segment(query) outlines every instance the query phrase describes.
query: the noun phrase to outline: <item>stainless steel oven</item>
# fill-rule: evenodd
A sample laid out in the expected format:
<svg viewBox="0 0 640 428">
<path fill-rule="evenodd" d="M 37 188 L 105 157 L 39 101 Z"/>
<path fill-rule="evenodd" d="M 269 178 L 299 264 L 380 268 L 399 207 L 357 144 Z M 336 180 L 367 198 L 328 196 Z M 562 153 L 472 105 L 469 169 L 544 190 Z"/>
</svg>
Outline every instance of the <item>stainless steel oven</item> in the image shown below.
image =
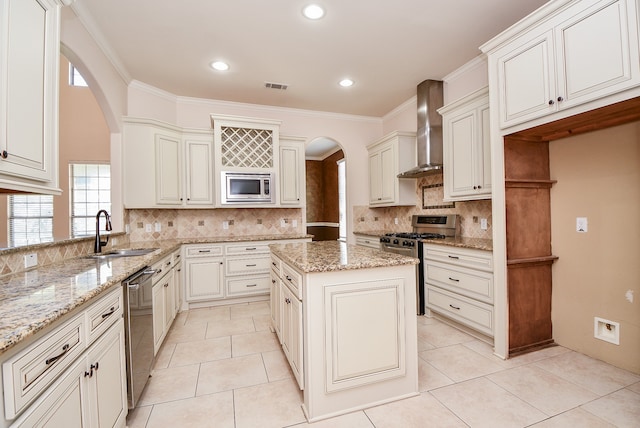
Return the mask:
<svg viewBox="0 0 640 428">
<path fill-rule="evenodd" d="M 235 172 L 226 171 L 221 173 L 221 204 L 252 203 L 274 203 L 273 174 L 269 173 Z"/>
<path fill-rule="evenodd" d="M 413 230 L 409 232 L 390 233 L 380 238 L 381 250 L 384 251 L 417 258 L 421 261 L 416 268 L 416 278 L 417 314 L 421 315 L 425 313 L 424 262 L 423 251 L 421 242 L 425 240 L 434 240 L 457 236 L 458 224 L 456 215 L 414 215 L 412 218 L 412 224 Z"/>
</svg>

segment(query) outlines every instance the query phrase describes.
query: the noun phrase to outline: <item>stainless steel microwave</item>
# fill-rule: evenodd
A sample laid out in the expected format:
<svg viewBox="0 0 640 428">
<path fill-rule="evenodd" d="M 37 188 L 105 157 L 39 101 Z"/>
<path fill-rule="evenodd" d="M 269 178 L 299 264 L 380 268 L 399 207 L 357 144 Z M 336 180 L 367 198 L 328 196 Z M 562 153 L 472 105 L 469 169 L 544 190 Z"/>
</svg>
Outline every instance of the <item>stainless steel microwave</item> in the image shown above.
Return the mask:
<svg viewBox="0 0 640 428">
<path fill-rule="evenodd" d="M 274 203 L 273 186 L 274 181 L 272 173 L 230 172 L 221 172 L 221 204 L 249 203 Z"/>
</svg>

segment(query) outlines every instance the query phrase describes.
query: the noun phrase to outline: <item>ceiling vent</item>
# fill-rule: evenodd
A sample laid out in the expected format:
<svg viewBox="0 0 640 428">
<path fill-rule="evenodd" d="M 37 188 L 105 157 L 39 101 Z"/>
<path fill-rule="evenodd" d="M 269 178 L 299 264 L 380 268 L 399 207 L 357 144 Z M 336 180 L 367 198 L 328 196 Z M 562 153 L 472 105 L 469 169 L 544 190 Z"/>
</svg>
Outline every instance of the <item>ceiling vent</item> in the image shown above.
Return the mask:
<svg viewBox="0 0 640 428">
<path fill-rule="evenodd" d="M 289 87 L 288 86 L 287 84 L 268 82 L 266 82 L 265 85 L 266 88 L 274 89 L 279 90 L 285 90 Z"/>
</svg>

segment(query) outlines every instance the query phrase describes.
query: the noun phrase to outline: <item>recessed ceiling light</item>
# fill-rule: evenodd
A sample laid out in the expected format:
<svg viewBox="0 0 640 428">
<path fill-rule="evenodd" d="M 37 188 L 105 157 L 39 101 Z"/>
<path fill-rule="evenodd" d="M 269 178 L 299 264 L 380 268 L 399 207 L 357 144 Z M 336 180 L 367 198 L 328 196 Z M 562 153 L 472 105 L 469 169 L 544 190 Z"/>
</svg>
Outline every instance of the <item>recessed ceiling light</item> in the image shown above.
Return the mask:
<svg viewBox="0 0 640 428">
<path fill-rule="evenodd" d="M 339 85 L 343 87 L 349 87 L 353 85 L 354 83 L 354 81 L 350 79 L 346 78 L 339 82 Z"/>
<path fill-rule="evenodd" d="M 211 63 L 211 67 L 216 70 L 221 71 L 225 71 L 229 69 L 229 65 L 226 63 L 222 61 L 216 61 Z"/>
<path fill-rule="evenodd" d="M 320 6 L 316 4 L 311 4 L 303 8 L 303 15 L 309 19 L 315 20 L 320 19 L 324 16 L 325 12 L 323 8 Z"/>
</svg>

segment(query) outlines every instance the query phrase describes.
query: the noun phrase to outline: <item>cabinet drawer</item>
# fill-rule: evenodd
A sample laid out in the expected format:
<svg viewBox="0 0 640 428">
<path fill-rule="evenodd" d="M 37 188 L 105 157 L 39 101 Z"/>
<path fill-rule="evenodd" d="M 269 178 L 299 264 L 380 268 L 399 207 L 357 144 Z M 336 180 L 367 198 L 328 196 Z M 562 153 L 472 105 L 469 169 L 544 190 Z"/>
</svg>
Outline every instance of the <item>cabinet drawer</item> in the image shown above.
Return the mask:
<svg viewBox="0 0 640 428">
<path fill-rule="evenodd" d="M 199 257 L 214 256 L 218 256 L 223 254 L 223 246 L 196 246 L 192 247 L 186 247 L 186 257 Z"/>
<path fill-rule="evenodd" d="M 444 246 L 443 245 L 423 244 L 424 258 L 428 260 L 433 260 L 453 264 L 453 265 L 475 269 L 479 269 L 491 272 L 493 271 L 493 256 L 492 252 L 488 251 L 470 249 Z"/>
<path fill-rule="evenodd" d="M 268 241 L 263 243 L 246 242 L 241 244 L 227 244 L 225 251 L 226 255 L 245 255 L 262 253 L 262 254 L 270 252 L 268 245 Z"/>
<path fill-rule="evenodd" d="M 12 419 L 29 404 L 57 378 L 86 348 L 84 314 L 80 314 L 5 362 L 2 366 L 5 409 L 5 415 L 6 419 Z"/>
<path fill-rule="evenodd" d="M 228 257 L 226 261 L 225 267 L 227 275 L 252 274 L 261 273 L 268 273 L 271 266 L 271 258 L 267 255 L 262 256 L 235 258 Z"/>
<path fill-rule="evenodd" d="M 486 303 L 493 304 L 493 275 L 490 273 L 458 267 L 453 267 L 447 264 L 435 262 L 427 260 L 425 263 L 425 282 L 438 286 L 474 299 L 480 300 Z"/>
<path fill-rule="evenodd" d="M 434 287 L 428 286 L 426 290 L 427 294 L 427 307 L 436 312 L 441 313 L 471 328 L 493 337 L 493 307 L 489 305 Z"/>
<path fill-rule="evenodd" d="M 271 259 L 271 268 L 276 274 L 276 276 L 280 277 L 281 267 L 282 263 L 280 259 L 272 253 L 270 257 Z"/>
<path fill-rule="evenodd" d="M 282 281 L 291 291 L 299 300 L 302 300 L 302 291 L 303 279 L 301 275 L 286 264 L 282 263 L 282 268 L 281 275 Z"/>
<path fill-rule="evenodd" d="M 380 249 L 380 238 L 375 236 L 357 236 L 356 239 L 356 245 L 358 245 L 376 249 Z"/>
<path fill-rule="evenodd" d="M 121 286 L 116 288 L 86 311 L 87 323 L 87 343 L 90 344 L 109 328 L 115 322 L 122 317 L 123 311 L 123 294 Z"/>
<path fill-rule="evenodd" d="M 259 275 L 257 276 L 227 279 L 226 281 L 227 291 L 227 295 L 230 296 L 254 294 L 261 294 L 268 293 L 270 289 L 270 275 Z"/>
</svg>

